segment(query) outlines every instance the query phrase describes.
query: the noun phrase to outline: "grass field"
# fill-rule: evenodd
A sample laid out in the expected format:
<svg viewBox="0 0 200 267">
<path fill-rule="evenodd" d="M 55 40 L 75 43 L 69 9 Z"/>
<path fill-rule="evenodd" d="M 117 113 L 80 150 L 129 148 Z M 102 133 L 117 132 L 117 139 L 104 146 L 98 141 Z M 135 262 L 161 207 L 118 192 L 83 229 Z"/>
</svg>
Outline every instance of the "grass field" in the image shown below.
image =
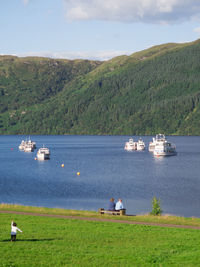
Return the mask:
<svg viewBox="0 0 200 267">
<path fill-rule="evenodd" d="M 28 206 L 24 206 L 12 204 L 2 204 L 4 203 L 0 204 L 0 210 L 11 211 L 15 211 L 33 213 L 51 214 L 56 215 L 62 215 L 80 217 L 106 218 L 110 219 L 111 217 L 110 215 L 103 215 L 103 217 L 98 213 L 94 211 L 73 210 L 69 210 L 56 208 L 34 207 Z M 190 218 L 184 217 L 179 217 L 167 215 L 159 216 L 151 216 L 147 214 L 146 215 L 128 216 L 116 216 L 112 217 L 112 219 L 119 220 L 131 221 L 152 223 L 165 224 L 192 226 L 195 226 L 200 227 L 200 219 L 194 217 Z"/>
<path fill-rule="evenodd" d="M 26 266 L 196 266 L 200 266 L 200 230 L 170 228 L 154 226 L 121 224 L 110 222 L 106 222 L 84 221 L 76 219 L 72 219 L 54 218 L 25 215 L 1 213 L 0 216 L 0 266 L 17 266 L 21 267 Z M 12 220 L 16 221 L 19 228 L 24 232 L 18 234 L 16 242 L 10 242 L 10 224 Z"/>
</svg>

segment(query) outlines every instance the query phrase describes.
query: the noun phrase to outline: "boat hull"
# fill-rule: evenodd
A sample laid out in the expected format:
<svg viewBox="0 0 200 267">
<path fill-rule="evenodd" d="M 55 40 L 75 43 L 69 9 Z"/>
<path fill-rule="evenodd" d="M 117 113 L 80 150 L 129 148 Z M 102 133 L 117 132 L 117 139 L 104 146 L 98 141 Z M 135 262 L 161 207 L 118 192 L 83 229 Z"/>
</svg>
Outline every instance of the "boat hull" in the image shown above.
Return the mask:
<svg viewBox="0 0 200 267">
<path fill-rule="evenodd" d="M 154 144 L 149 144 L 149 151 L 152 152 L 153 152 L 155 148 L 155 144 L 153 145 Z"/>
<path fill-rule="evenodd" d="M 37 159 L 40 160 L 49 160 L 50 158 L 49 154 L 37 154 Z"/>
<path fill-rule="evenodd" d="M 142 146 L 138 145 L 137 148 L 138 151 L 141 151 L 145 150 L 145 146 Z"/>
<path fill-rule="evenodd" d="M 158 156 L 164 157 L 173 156 L 177 155 L 177 152 L 176 151 L 166 152 L 158 152 L 154 150 L 154 156 L 160 157 Z"/>
<path fill-rule="evenodd" d="M 24 147 L 24 152 L 33 152 L 34 150 L 35 149 L 31 146 L 26 146 L 28 147 Z"/>
<path fill-rule="evenodd" d="M 42 147 L 44 148 L 40 148 L 37 153 L 37 159 L 40 160 L 46 160 L 50 159 L 50 152 L 48 148 Z"/>
<path fill-rule="evenodd" d="M 126 144 L 124 148 L 126 151 L 132 151 L 137 150 L 137 146 L 136 145 L 132 145 Z"/>
</svg>

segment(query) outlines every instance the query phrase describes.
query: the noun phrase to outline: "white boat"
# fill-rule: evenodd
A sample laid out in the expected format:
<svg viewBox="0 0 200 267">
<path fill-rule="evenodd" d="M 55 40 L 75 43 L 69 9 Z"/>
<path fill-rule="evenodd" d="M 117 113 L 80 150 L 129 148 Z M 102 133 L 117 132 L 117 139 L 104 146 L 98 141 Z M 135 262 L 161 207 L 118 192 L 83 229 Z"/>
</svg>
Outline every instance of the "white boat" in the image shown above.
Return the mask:
<svg viewBox="0 0 200 267">
<path fill-rule="evenodd" d="M 155 148 L 155 144 L 156 138 L 152 138 L 154 139 L 149 143 L 149 151 L 152 152 L 153 152 Z"/>
<path fill-rule="evenodd" d="M 29 138 L 29 141 L 28 139 L 27 144 L 31 146 L 33 149 L 33 150 L 36 149 L 36 143 L 34 142 Z"/>
<path fill-rule="evenodd" d="M 26 143 L 24 147 L 24 152 L 33 152 L 34 150 L 33 146 L 30 144 Z"/>
<path fill-rule="evenodd" d="M 36 143 L 32 141 L 31 140 L 29 136 L 29 140 L 24 141 L 23 139 L 20 145 L 19 144 L 19 149 L 24 151 L 25 152 L 33 152 L 36 147 Z"/>
<path fill-rule="evenodd" d="M 165 136 L 163 135 L 162 134 L 163 138 L 157 138 L 155 143 L 155 147 L 153 152 L 154 154 L 154 156 L 172 156 L 177 154 L 176 151 L 176 146 L 170 142 L 166 140 Z M 161 137 L 161 135 L 158 136 Z"/>
<path fill-rule="evenodd" d="M 37 155 L 37 159 L 40 160 L 45 160 L 50 159 L 50 151 L 47 147 L 46 149 L 44 146 L 38 150 Z"/>
<path fill-rule="evenodd" d="M 19 144 L 19 148 L 20 150 L 24 150 L 25 145 L 25 141 L 23 140 L 22 139 L 20 146 Z"/>
<path fill-rule="evenodd" d="M 134 142 L 133 139 L 134 138 L 130 138 L 128 142 L 125 143 L 125 145 L 124 149 L 128 151 L 137 150 L 137 142 Z"/>
<path fill-rule="evenodd" d="M 144 142 L 140 137 L 137 143 L 137 150 L 140 150 L 138 151 L 143 150 L 145 149 L 145 143 Z"/>
<path fill-rule="evenodd" d="M 149 144 L 149 151 L 152 152 L 154 151 L 156 143 L 164 142 L 166 139 L 164 134 L 157 134 L 156 137 L 155 136 Z"/>
</svg>

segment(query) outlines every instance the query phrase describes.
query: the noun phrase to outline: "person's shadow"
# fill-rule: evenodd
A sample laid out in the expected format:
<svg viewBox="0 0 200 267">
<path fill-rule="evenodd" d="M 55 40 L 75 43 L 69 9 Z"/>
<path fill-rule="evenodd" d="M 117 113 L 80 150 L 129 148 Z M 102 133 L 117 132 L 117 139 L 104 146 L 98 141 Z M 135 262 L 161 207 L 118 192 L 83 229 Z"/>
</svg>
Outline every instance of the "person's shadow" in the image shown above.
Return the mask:
<svg viewBox="0 0 200 267">
<path fill-rule="evenodd" d="M 46 238 L 42 239 L 15 239 L 17 240 L 12 242 L 19 242 L 24 241 L 35 242 L 40 241 L 38 242 L 43 241 L 49 241 L 58 240 L 62 240 L 62 238 L 55 238 L 57 239 L 49 238 L 44 239 Z M 0 242 L 11 242 L 11 240 L 9 239 L 4 239 L 6 240 L 1 240 Z"/>
</svg>

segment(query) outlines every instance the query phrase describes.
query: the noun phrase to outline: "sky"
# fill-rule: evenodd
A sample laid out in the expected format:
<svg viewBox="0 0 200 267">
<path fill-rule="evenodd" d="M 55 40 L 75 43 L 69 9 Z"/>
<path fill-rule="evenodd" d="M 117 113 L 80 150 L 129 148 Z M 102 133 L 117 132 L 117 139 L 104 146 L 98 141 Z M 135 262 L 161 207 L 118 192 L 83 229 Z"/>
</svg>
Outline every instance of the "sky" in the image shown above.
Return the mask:
<svg viewBox="0 0 200 267">
<path fill-rule="evenodd" d="M 156 45 L 173 42 L 178 43 L 192 42 L 200 38 L 200 0 L 0 0 L 0 55 L 33 56 L 40 56 L 56 58 L 60 58 L 75 59 L 79 58 L 97 60 L 107 60 L 119 55 L 129 55 L 135 52 L 143 50 Z"/>
</svg>

